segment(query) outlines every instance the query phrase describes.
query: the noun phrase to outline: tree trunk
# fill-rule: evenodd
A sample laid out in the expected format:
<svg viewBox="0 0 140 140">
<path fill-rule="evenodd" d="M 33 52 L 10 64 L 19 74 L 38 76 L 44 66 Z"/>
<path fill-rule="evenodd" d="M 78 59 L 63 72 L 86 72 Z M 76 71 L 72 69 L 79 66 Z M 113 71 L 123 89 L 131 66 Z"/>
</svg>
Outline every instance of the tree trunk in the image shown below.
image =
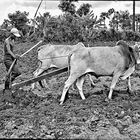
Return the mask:
<svg viewBox="0 0 140 140">
<path fill-rule="evenodd" d="M 135 31 L 138 31 L 138 22 L 136 20 L 136 27 Z"/>
<path fill-rule="evenodd" d="M 135 0 L 133 0 L 133 31 L 135 31 Z"/>
</svg>

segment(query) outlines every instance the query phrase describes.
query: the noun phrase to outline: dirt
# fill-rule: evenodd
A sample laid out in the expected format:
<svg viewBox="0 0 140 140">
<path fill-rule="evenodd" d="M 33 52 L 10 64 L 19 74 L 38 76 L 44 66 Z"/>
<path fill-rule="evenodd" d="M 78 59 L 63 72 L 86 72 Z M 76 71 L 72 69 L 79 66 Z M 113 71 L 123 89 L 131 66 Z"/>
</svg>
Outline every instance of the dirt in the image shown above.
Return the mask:
<svg viewBox="0 0 140 140">
<path fill-rule="evenodd" d="M 127 90 L 127 81 L 120 80 L 117 85 L 113 94 L 113 99 L 107 103 L 106 98 L 109 91 L 109 86 L 111 81 L 111 77 L 102 77 L 98 79 L 93 78 L 96 85 L 93 89 L 87 76 L 83 88 L 86 99 L 84 100 L 81 99 L 77 89 L 70 88 L 68 98 L 64 104 L 60 106 L 59 102 L 64 85 L 64 83 L 68 76 L 66 72 L 62 74 L 48 78 L 47 77 L 48 88 L 43 90 L 36 89 L 32 92 L 30 86 L 22 87 L 22 89 L 16 89 L 12 90 L 12 94 L 15 101 L 13 105 L 0 103 L 0 138 L 30 138 L 53 139 L 81 139 L 104 140 L 140 140 L 140 99 L 139 78 L 140 72 L 136 71 L 131 77 L 132 89 L 131 95 Z M 18 63 L 23 74 L 14 81 L 14 83 L 26 80 L 32 77 L 32 73 L 37 67 L 36 48 L 21 60 Z M 19 43 L 15 53 L 21 54 L 27 50 L 36 43 Z M 4 77 L 6 73 L 4 65 L 0 64 L 1 65 L 0 74 L 0 84 L 3 84 Z M 0 95 L 2 97 L 2 92 L 1 90 Z M 43 96 L 41 96 L 43 92 Z"/>
</svg>

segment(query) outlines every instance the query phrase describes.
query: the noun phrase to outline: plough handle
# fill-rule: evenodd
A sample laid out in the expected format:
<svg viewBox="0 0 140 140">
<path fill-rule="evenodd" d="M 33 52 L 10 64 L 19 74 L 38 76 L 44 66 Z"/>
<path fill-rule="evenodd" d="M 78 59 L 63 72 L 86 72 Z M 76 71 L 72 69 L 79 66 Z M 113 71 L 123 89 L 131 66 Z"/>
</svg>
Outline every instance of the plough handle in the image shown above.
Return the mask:
<svg viewBox="0 0 140 140">
<path fill-rule="evenodd" d="M 33 49 L 41 43 L 44 42 L 42 40 L 40 41 L 35 45 L 28 50 L 19 57 L 22 57 Z"/>
<path fill-rule="evenodd" d="M 22 57 L 30 51 L 44 41 L 41 41 L 43 40 L 40 41 L 35 45 L 32 47 L 27 51 L 21 55 L 19 56 Z M 16 63 L 17 59 L 15 59 L 11 65 L 8 71 L 7 76 L 8 78 L 10 74 L 12 70 L 12 69 Z"/>
<path fill-rule="evenodd" d="M 12 69 L 16 63 L 17 59 L 15 59 L 11 65 L 8 71 L 6 76 L 9 77 L 10 73 L 11 73 Z"/>
<path fill-rule="evenodd" d="M 15 59 L 11 65 L 6 75 L 5 79 L 5 83 L 4 86 L 5 84 L 4 89 L 8 88 L 9 89 L 10 89 L 10 83 L 11 83 L 10 79 L 10 75 L 13 68 L 16 63 L 17 59 Z M 8 83 L 8 87 L 7 86 Z"/>
</svg>

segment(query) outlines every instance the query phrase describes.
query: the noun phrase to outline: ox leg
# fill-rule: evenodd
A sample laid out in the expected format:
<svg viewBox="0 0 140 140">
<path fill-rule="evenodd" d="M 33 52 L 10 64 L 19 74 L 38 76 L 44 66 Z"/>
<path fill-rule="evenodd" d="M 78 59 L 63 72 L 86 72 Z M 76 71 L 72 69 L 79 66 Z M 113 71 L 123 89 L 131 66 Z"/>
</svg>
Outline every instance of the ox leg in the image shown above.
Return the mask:
<svg viewBox="0 0 140 140">
<path fill-rule="evenodd" d="M 130 75 L 128 78 L 127 76 L 128 88 L 127 86 L 127 91 L 131 97 L 132 94 L 133 95 L 134 95 L 132 91 L 131 82 Z"/>
<path fill-rule="evenodd" d="M 130 76 L 127 78 L 128 82 L 128 91 L 131 92 L 132 91 L 131 82 Z"/>
<path fill-rule="evenodd" d="M 112 99 L 112 94 L 118 80 L 121 75 L 120 73 L 116 73 L 113 77 L 113 79 L 110 87 L 110 91 L 108 97 L 108 99 Z"/>
<path fill-rule="evenodd" d="M 65 102 L 65 97 L 67 93 L 67 92 L 72 84 L 76 81 L 77 77 L 76 76 L 74 77 L 70 76 L 66 82 L 65 81 L 65 85 L 63 89 L 62 95 L 60 100 L 60 104 L 63 104 L 64 100 Z"/>
<path fill-rule="evenodd" d="M 95 83 L 93 82 L 92 77 L 89 73 L 88 75 L 91 82 L 91 86 L 94 87 L 95 87 Z"/>
<path fill-rule="evenodd" d="M 47 67 L 49 69 L 46 70 L 47 74 L 48 72 L 52 72 L 52 70 L 56 70 L 58 69 L 56 66 L 52 65 L 51 64 L 49 68 L 49 64 Z M 41 79 L 42 87 L 42 88 L 46 87 L 44 88 L 49 89 L 48 84 L 46 80 L 47 79 L 43 79 L 42 81 Z M 54 69 L 52 69 L 52 68 L 53 68 Z M 48 71 L 49 70 L 51 71 Z"/>
<path fill-rule="evenodd" d="M 43 88 L 44 87 L 42 83 L 42 81 L 38 81 L 39 85 Z"/>
<path fill-rule="evenodd" d="M 43 80 L 39 82 L 43 83 L 42 87 L 44 87 L 48 88 L 47 83 L 45 79 L 43 79 Z"/>
<path fill-rule="evenodd" d="M 34 73 L 34 77 L 37 77 L 44 72 L 44 69 L 42 69 L 38 68 Z M 36 88 L 35 87 L 35 83 L 32 84 L 32 89 Z"/>
<path fill-rule="evenodd" d="M 76 85 L 79 91 L 80 95 L 83 101 L 84 99 L 85 101 L 85 96 L 84 96 L 82 87 L 84 82 L 84 76 L 83 76 L 78 79 L 77 80 Z"/>
<path fill-rule="evenodd" d="M 77 79 L 73 84 L 72 86 L 72 90 L 75 90 L 76 88 L 76 83 Z"/>
</svg>

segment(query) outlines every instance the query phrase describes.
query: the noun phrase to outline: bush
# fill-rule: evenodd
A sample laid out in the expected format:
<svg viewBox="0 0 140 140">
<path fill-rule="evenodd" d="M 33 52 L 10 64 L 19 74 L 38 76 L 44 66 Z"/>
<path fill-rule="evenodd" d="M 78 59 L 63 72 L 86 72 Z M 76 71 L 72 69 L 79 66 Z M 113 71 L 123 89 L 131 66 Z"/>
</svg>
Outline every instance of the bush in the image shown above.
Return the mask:
<svg viewBox="0 0 140 140">
<path fill-rule="evenodd" d="M 67 13 L 60 17 L 51 17 L 48 22 L 46 26 L 45 35 L 45 41 L 51 43 L 55 42 L 62 43 L 83 42 L 87 42 L 106 41 L 117 41 L 122 39 L 126 41 L 140 41 L 140 33 L 137 33 L 130 30 L 119 31 L 112 29 L 114 28 L 108 29 L 103 28 L 101 29 L 95 29 L 91 27 L 89 28 L 84 24 L 85 22 L 84 20 L 80 20 L 76 17 L 70 14 L 71 13 Z M 37 38 L 36 36 L 35 38 Z"/>
<path fill-rule="evenodd" d="M 93 42 L 96 41 L 117 41 L 121 39 L 121 33 L 117 31 L 116 31 L 113 29 L 108 29 L 110 30 L 106 29 L 94 29 L 92 34 L 91 39 Z"/>
<path fill-rule="evenodd" d="M 116 41 L 120 40 L 131 41 L 140 41 L 140 33 L 131 31 L 132 30 L 122 31 L 117 31 L 113 29 L 107 30 L 109 29 L 97 29 L 87 30 L 83 30 L 79 27 L 75 25 L 76 26 L 72 25 L 71 24 L 68 28 L 67 26 L 62 24 L 58 29 L 58 27 L 54 29 L 53 27 L 49 28 L 47 32 L 45 37 L 45 41 L 48 42 L 52 43 L 54 42 L 63 43 L 68 42 L 66 43 L 75 42 L 88 42 L 105 41 Z M 36 34 L 34 38 L 35 39 L 37 39 Z"/>
<path fill-rule="evenodd" d="M 124 40 L 129 41 L 140 41 L 140 33 L 138 32 L 134 32 L 131 30 L 127 30 L 123 32 L 124 36 L 123 37 Z"/>
<path fill-rule="evenodd" d="M 92 34 L 91 39 L 92 42 L 97 41 L 117 41 L 122 39 L 126 41 L 140 41 L 140 33 L 138 32 L 134 32 L 130 30 L 122 31 L 124 32 L 120 31 L 117 31 L 113 29 L 108 29 L 110 30 L 106 29 L 97 29 L 99 30 L 95 29 L 97 30 L 94 29 Z"/>
</svg>

